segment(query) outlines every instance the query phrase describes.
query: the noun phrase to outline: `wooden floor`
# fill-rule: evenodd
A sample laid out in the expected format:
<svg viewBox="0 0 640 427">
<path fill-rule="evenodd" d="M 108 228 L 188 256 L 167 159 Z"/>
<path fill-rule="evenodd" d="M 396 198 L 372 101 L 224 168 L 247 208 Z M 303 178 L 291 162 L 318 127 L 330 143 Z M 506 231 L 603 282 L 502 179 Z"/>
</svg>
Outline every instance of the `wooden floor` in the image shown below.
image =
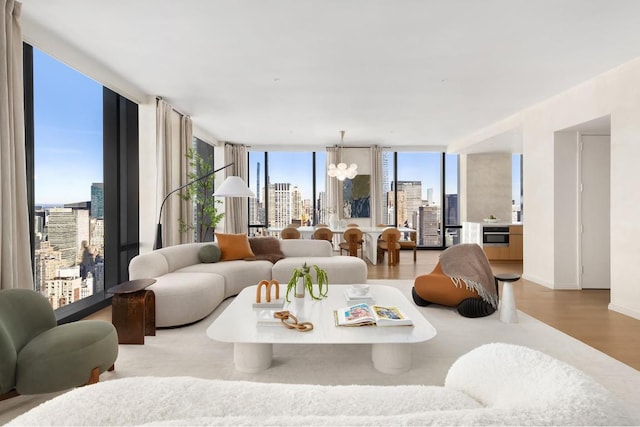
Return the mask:
<svg viewBox="0 0 640 427">
<path fill-rule="evenodd" d="M 610 290 L 554 290 L 523 279 L 513 284 L 517 308 L 527 314 L 591 346 L 640 371 L 640 321 L 607 309 L 610 297 Z M 417 261 L 414 265 L 411 251 L 401 251 L 399 266 L 392 267 L 386 266 L 386 257 L 384 263 L 377 265 L 368 264 L 368 279 L 413 279 L 417 276 L 431 272 L 438 260 L 441 251 L 417 251 Z M 522 264 L 511 262 L 493 263 L 492 266 L 494 273 L 507 272 L 522 273 Z"/>
</svg>

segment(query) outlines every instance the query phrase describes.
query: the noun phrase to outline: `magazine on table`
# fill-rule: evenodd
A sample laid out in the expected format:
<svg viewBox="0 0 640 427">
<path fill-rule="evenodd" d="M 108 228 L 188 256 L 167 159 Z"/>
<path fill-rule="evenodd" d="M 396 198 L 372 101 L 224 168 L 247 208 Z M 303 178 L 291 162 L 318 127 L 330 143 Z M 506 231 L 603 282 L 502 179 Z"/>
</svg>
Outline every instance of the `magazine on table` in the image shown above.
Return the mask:
<svg viewBox="0 0 640 427">
<path fill-rule="evenodd" d="M 367 325 L 388 326 L 401 326 L 412 325 L 412 320 L 396 307 L 373 305 L 362 303 L 358 304 L 336 310 L 334 312 L 336 326 L 363 326 Z"/>
</svg>

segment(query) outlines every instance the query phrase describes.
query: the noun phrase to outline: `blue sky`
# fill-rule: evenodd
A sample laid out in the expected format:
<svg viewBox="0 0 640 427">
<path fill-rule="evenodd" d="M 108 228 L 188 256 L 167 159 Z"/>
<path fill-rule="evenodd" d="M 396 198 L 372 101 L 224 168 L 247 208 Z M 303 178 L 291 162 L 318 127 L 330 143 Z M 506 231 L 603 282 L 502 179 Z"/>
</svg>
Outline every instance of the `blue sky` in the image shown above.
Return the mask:
<svg viewBox="0 0 640 427">
<path fill-rule="evenodd" d="M 102 89 L 101 85 L 34 48 L 34 101 L 35 135 L 35 200 L 36 204 L 70 203 L 90 200 L 90 187 L 92 182 L 103 182 L 102 123 Z M 305 183 L 302 188 L 304 198 L 311 199 L 312 170 L 310 166 L 312 155 L 308 152 L 272 152 L 269 157 L 270 175 L 271 182 Z M 423 182 L 423 198 L 427 199 L 427 188 L 434 188 L 434 199 L 440 200 L 440 153 L 403 153 L 398 154 L 399 169 L 398 180 L 419 180 Z M 250 169 L 250 186 L 255 189 L 256 158 L 261 164 L 261 176 L 264 172 L 263 154 L 251 156 Z M 448 167 L 445 193 L 455 193 L 457 168 Z M 319 174 L 324 174 L 326 153 L 317 153 L 317 169 Z M 519 166 L 514 163 L 513 175 L 514 191 L 519 188 Z M 318 191 L 324 191 L 324 179 L 317 179 Z M 519 194 L 514 192 L 513 198 L 519 202 Z"/>
<path fill-rule="evenodd" d="M 92 182 L 103 182 L 102 89 L 101 85 L 34 48 L 34 111 L 35 133 L 35 204 L 69 203 L 91 200 L 90 187 Z"/>
</svg>

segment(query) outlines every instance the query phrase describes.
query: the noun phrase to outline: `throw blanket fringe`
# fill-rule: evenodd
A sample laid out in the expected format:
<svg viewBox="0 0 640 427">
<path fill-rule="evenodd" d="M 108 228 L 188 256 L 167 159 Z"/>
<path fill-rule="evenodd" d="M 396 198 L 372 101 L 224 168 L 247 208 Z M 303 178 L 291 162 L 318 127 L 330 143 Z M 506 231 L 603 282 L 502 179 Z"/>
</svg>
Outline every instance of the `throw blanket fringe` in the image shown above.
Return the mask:
<svg viewBox="0 0 640 427">
<path fill-rule="evenodd" d="M 458 277 L 451 277 L 452 281 L 456 287 L 462 287 L 462 283 L 465 285 L 466 289 L 476 291 L 480 296 L 483 300 L 492 305 L 497 310 L 498 300 L 496 294 L 487 292 L 484 286 L 480 283 L 475 281 L 462 278 Z"/>
<path fill-rule="evenodd" d="M 491 267 L 485 254 L 481 247 L 476 244 L 459 244 L 450 247 L 443 251 L 440 257 L 440 261 L 443 273 L 451 278 L 453 284 L 457 287 L 462 287 L 463 284 L 469 290 L 475 291 L 485 301 L 497 309 L 498 301 L 498 296 L 495 285 L 495 281 Z"/>
</svg>

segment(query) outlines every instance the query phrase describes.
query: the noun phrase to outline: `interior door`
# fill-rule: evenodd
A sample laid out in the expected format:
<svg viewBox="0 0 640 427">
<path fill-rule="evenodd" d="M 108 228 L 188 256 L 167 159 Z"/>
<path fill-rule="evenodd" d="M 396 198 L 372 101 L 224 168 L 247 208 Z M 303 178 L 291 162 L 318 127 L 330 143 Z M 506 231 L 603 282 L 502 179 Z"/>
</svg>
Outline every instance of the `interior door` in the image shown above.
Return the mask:
<svg viewBox="0 0 640 427">
<path fill-rule="evenodd" d="M 581 256 L 581 288 L 586 289 L 610 289 L 610 136 L 594 135 L 581 135 L 580 166 L 581 188 L 580 200 L 581 218 L 580 248 Z"/>
</svg>

